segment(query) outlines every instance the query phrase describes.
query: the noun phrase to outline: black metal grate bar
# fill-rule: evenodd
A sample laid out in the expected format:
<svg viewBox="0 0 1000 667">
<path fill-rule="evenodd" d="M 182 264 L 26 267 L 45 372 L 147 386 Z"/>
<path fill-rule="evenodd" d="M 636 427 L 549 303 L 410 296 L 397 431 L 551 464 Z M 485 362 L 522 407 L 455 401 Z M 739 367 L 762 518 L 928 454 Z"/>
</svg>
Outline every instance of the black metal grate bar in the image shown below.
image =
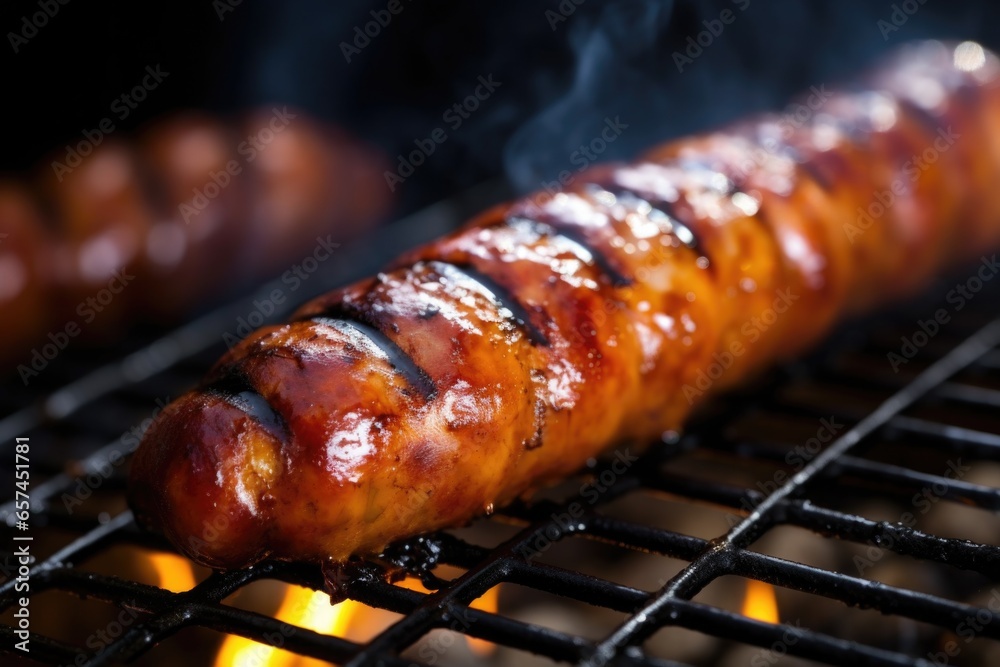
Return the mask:
<svg viewBox="0 0 1000 667">
<path fill-rule="evenodd" d="M 191 383 L 221 347 L 220 334 L 247 305 L 239 302 L 212 314 L 75 378 L 71 371 L 64 386 L 27 404 L 14 402 L 0 422 L 0 451 L 18 435 L 31 435 L 39 477 L 32 487 L 32 525 L 72 536 L 31 569 L 32 599 L 51 590 L 135 611 L 137 620 L 103 650 L 95 653 L 57 637 L 32 634 L 32 658 L 52 664 L 112 665 L 156 656 L 158 648 L 186 628 L 206 628 L 263 642 L 284 629 L 284 650 L 347 665 L 424 665 L 405 652 L 436 628 L 456 627 L 464 634 L 562 662 L 677 667 L 685 664 L 650 655 L 644 642 L 663 628 L 681 628 L 718 639 L 712 661 L 732 644 L 768 648 L 781 641 L 789 654 L 827 664 L 924 665 L 924 649 L 877 646 L 831 635 L 832 631 L 761 622 L 703 601 L 700 595 L 709 584 L 726 577 L 754 579 L 834 603 L 871 609 L 948 633 L 969 614 L 990 614 L 978 637 L 987 642 L 1000 638 L 999 615 L 965 601 L 966 589 L 951 599 L 754 551 L 755 542 L 779 526 L 793 526 L 831 544 L 876 545 L 914 565 L 931 565 L 979 582 L 1000 582 L 1000 546 L 940 536 L 897 523 L 869 519 L 829 501 L 839 493 L 905 499 L 921 488 L 934 487 L 941 503 L 1000 511 L 1000 490 L 980 480 L 955 479 L 921 469 L 914 460 L 868 458 L 869 449 L 891 444 L 934 455 L 997 461 L 1000 454 L 1000 322 L 985 295 L 919 353 L 912 367 L 896 374 L 870 360 L 885 357 L 916 318 L 897 317 L 891 336 L 854 333 L 809 361 L 776 371 L 753 388 L 719 398 L 705 415 L 695 419 L 684 436 L 650 449 L 639 463 L 618 478 L 570 525 L 557 519 L 575 498 L 516 503 L 491 520 L 516 527 L 514 536 L 490 549 L 448 532 L 403 546 L 418 554 L 422 544 L 434 544 L 437 561 L 410 558 L 412 573 L 422 579 L 430 594 L 394 585 L 377 576 L 379 565 L 366 563 L 340 587 L 355 602 L 404 615 L 368 642 L 360 643 L 285 624 L 279 619 L 231 605 L 225 600 L 256 582 L 270 579 L 322 591 L 325 575 L 317 565 L 267 562 L 249 570 L 213 574 L 189 591 L 175 593 L 135 581 L 89 572 L 86 564 L 119 544 L 169 552 L 165 539 L 139 531 L 122 503 L 124 472 L 110 463 L 124 445 L 120 435 L 150 416 L 154 398 L 173 396 Z M 598 641 L 468 606 L 492 588 L 506 583 L 626 615 Z M 612 581 L 614 573 L 587 574 L 549 554 L 528 557 L 543 538 L 554 544 L 580 539 L 656 559 L 680 561 L 681 571 L 654 592 Z M 649 517 L 619 516 L 610 508 L 636 494 L 686 507 L 708 508 L 729 515 L 733 528 L 712 540 L 647 523 Z M 734 427 L 745 417 L 800 424 L 833 415 L 848 427 L 799 470 L 789 470 L 785 455 L 799 442 L 791 429 L 755 425 L 747 437 Z M 391 229 L 384 237 L 393 243 L 367 244 L 355 262 L 336 267 L 311 287 L 317 292 L 371 270 L 417 240 Z M 483 203 L 477 193 L 464 206 L 450 202 L 423 214 L 421 222 L 397 228 L 437 235 Z M 714 472 L 727 466 L 760 470 L 763 478 L 784 470 L 788 479 L 770 494 Z M 83 474 L 113 468 L 85 507 L 71 511 L 62 501 Z M 917 407 L 935 406 L 976 413 L 974 421 L 945 420 Z M 0 610 L 15 605 L 14 581 L 0 583 Z M 807 385 L 844 397 L 863 396 L 863 400 L 828 400 L 800 390 Z M 1 652 L 12 654 L 13 628 L 0 624 Z M 465 572 L 451 581 L 432 568 L 436 562 Z M 597 478 L 601 463 L 580 472 L 580 483 Z M 13 499 L 6 495 L 0 511 L 10 526 Z M 66 446 L 78 452 L 67 466 Z"/>
<path fill-rule="evenodd" d="M 747 546 L 771 525 L 773 513 L 780 508 L 783 501 L 800 492 L 814 478 L 867 437 L 937 386 L 1000 344 L 1000 320 L 994 320 L 918 376 L 915 380 L 893 395 L 810 462 L 784 485 L 761 502 L 751 514 L 730 530 L 722 540 L 713 545 L 665 585 L 650 602 L 599 645 L 594 657 L 596 663 L 605 664 L 629 645 L 634 645 L 648 637 L 655 627 L 647 622 L 648 617 L 659 617 L 675 598 L 691 598 L 712 579 L 728 572 L 734 551 Z"/>
</svg>

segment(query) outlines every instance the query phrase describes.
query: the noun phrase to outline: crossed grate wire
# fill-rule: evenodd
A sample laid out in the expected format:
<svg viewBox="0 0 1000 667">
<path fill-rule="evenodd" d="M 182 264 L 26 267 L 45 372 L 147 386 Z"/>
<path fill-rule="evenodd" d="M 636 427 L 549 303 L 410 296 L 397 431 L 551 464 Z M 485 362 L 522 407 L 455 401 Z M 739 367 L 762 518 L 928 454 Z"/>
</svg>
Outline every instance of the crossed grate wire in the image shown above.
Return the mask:
<svg viewBox="0 0 1000 667">
<path fill-rule="evenodd" d="M 325 576 L 316 565 L 271 562 L 246 570 L 214 573 L 188 592 L 175 593 L 135 581 L 88 572 L 80 564 L 121 543 L 171 551 L 164 539 L 138 530 L 129 510 L 110 516 L 67 512 L 61 500 L 82 474 L 98 468 L 121 446 L 118 438 L 101 447 L 99 439 L 121 434 L 157 398 L 172 396 L 193 383 L 219 351 L 218 337 L 242 306 L 215 311 L 179 331 L 98 365 L 87 359 L 67 362 L 50 393 L 24 391 L 14 378 L 3 391 L 6 417 L 0 420 L 0 443 L 8 450 L 15 436 L 31 435 L 33 446 L 32 523 L 40 530 L 55 528 L 75 536 L 53 555 L 32 565 L 31 596 L 54 590 L 101 601 L 138 614 L 138 621 L 99 653 L 40 634 L 31 635 L 32 660 L 53 664 L 108 665 L 133 661 L 184 629 L 197 625 L 267 643 L 269 635 L 283 631 L 285 650 L 350 666 L 424 664 L 400 655 L 434 628 L 450 627 L 483 640 L 575 664 L 681 665 L 646 653 L 642 644 L 662 627 L 680 627 L 727 641 L 767 648 L 780 642 L 789 654 L 827 664 L 927 665 L 926 651 L 901 652 L 786 623 L 768 624 L 694 599 L 714 581 L 727 575 L 751 579 L 934 626 L 946 634 L 970 616 L 989 614 L 978 638 L 1000 641 L 1000 614 L 989 608 L 771 556 L 751 549 L 758 539 L 779 526 L 797 526 L 831 541 L 881 545 L 899 555 L 978 575 L 982 587 L 1000 581 L 1000 546 L 931 535 L 898 522 L 875 521 L 825 504 L 822 489 L 862 495 L 874 487 L 907 497 L 932 484 L 943 500 L 993 512 L 1000 510 L 1000 489 L 867 457 L 866 452 L 878 440 L 909 443 L 949 455 L 993 462 L 1000 459 L 1000 332 L 994 291 L 984 294 L 922 349 L 902 374 L 892 373 L 884 359 L 926 311 L 927 299 L 903 311 L 844 329 L 833 344 L 805 361 L 775 371 L 752 388 L 722 397 L 680 437 L 654 446 L 569 527 L 554 518 L 567 512 L 568 499 L 520 503 L 501 511 L 501 519 L 521 527 L 515 535 L 492 549 L 447 532 L 420 542 L 433 545 L 435 563 L 459 567 L 465 574 L 446 581 L 427 568 L 418 573 L 432 593 L 422 593 L 387 582 L 373 563 L 363 564 L 341 584 L 350 599 L 403 616 L 365 644 L 289 626 L 276 618 L 229 605 L 224 600 L 254 582 L 270 578 L 322 591 Z M 731 462 L 752 461 L 781 469 L 789 448 L 780 427 L 759 430 L 750 437 L 734 435 L 729 427 L 749 412 L 782 419 L 818 419 L 832 413 L 848 427 L 769 496 L 752 487 L 670 470 L 665 464 L 706 452 Z M 524 556 L 534 543 L 554 539 L 590 539 L 688 564 L 656 591 L 643 590 Z M 599 641 L 469 607 L 471 602 L 505 581 L 626 614 L 625 620 Z M 676 501 L 720 508 L 739 518 L 726 533 L 710 540 L 603 513 L 608 503 L 635 492 L 668 496 Z M 804 398 L 798 388 L 809 383 L 846 393 L 865 392 L 878 397 L 874 410 Z M 925 415 L 927 406 L 975 413 L 980 427 L 974 429 Z M 13 544 L 12 485 L 6 485 L 1 545 Z M 0 587 L 0 610 L 9 611 L 17 601 L 11 576 Z M 333 283 L 383 258 L 375 256 L 330 273 Z M 14 627 L 1 625 L 2 653 L 16 656 Z M 124 474 L 118 468 L 102 490 L 120 496 L 124 491 Z M 12 479 L 13 455 L 4 457 L 5 479 Z"/>
</svg>

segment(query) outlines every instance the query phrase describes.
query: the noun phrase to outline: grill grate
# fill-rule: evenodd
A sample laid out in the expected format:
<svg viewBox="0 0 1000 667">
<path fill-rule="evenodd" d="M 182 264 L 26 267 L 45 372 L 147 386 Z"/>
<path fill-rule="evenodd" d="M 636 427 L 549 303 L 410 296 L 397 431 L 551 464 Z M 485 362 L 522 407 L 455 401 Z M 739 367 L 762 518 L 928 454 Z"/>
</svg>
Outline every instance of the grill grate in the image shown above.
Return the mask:
<svg viewBox="0 0 1000 667">
<path fill-rule="evenodd" d="M 282 631 L 284 650 L 349 665 L 407 665 L 424 663 L 399 656 L 433 628 L 456 627 L 468 635 L 563 661 L 593 664 L 680 665 L 648 654 L 643 643 L 663 627 L 677 627 L 765 649 L 779 645 L 790 654 L 828 664 L 891 665 L 928 664 L 926 645 L 915 645 L 905 652 L 790 624 L 768 624 L 698 600 L 699 593 L 724 576 L 751 579 L 934 626 L 947 634 L 971 615 L 984 619 L 976 641 L 1000 640 L 1000 614 L 989 608 L 753 551 L 754 544 L 777 527 L 798 527 L 834 543 L 873 544 L 912 560 L 939 563 L 954 572 L 961 593 L 980 592 L 1000 580 L 1000 547 L 933 535 L 897 522 L 871 520 L 837 506 L 837 497 L 877 493 L 906 499 L 930 487 L 942 502 L 998 511 L 1000 489 L 918 469 L 916 452 L 989 461 L 1000 459 L 1000 320 L 995 320 L 995 291 L 978 296 L 896 374 L 885 358 L 940 299 L 933 291 L 923 302 L 840 333 L 837 342 L 806 360 L 775 371 L 754 387 L 722 397 L 682 435 L 656 447 L 614 481 L 578 519 L 563 521 L 573 498 L 514 504 L 492 519 L 520 527 L 515 535 L 492 549 L 447 532 L 415 545 L 434 546 L 437 562 L 465 570 L 451 582 L 422 571 L 430 595 L 394 585 L 376 576 L 347 576 L 341 586 L 351 599 L 404 616 L 365 645 L 313 632 L 223 602 L 255 581 L 273 579 L 322 590 L 325 573 L 311 564 L 266 563 L 245 571 L 214 573 L 189 592 L 174 593 L 135 581 L 87 572 L 80 564 L 122 543 L 169 552 L 163 538 L 138 531 L 123 503 L 124 477 L 119 465 L 98 491 L 118 509 L 112 512 L 67 511 L 62 500 L 81 476 L 102 468 L 122 449 L 123 433 L 149 416 L 151 406 L 191 384 L 220 350 L 219 332 L 227 330 L 250 302 L 234 304 L 76 379 L 37 402 L 40 393 L 9 385 L 2 394 L 8 416 L 0 421 L 0 448 L 9 453 L 15 436 L 32 436 L 32 525 L 35 532 L 53 530 L 76 537 L 31 568 L 31 599 L 53 590 L 102 601 L 138 614 L 138 620 L 99 653 L 35 633 L 31 638 L 31 658 L 48 663 L 102 665 L 133 661 L 187 627 L 202 626 L 268 643 L 267 637 Z M 469 607 L 470 603 L 503 581 L 623 613 L 625 620 L 599 641 Z M 543 540 L 555 542 L 584 538 L 687 563 L 652 593 L 527 556 Z M 686 472 L 681 463 L 699 457 L 771 472 L 788 469 L 789 437 L 779 425 L 740 436 L 735 426 L 748 417 L 778 420 L 837 419 L 845 428 L 776 490 Z M 656 494 L 679 503 L 720 508 L 733 517 L 731 530 L 710 540 L 603 512 L 610 503 L 635 493 Z M 388 232 L 378 254 L 353 252 L 350 266 L 333 267 L 310 294 L 370 270 L 417 239 Z M 398 227 L 436 235 L 484 200 L 481 192 L 462 202 L 450 202 Z M 15 604 L 14 580 L 9 577 L 0 588 L 0 607 L 9 614 Z M 0 511 L 6 518 L 1 545 L 14 545 L 10 494 Z M 72 359 L 51 372 L 53 385 L 79 371 Z M 884 460 L 876 452 L 885 447 L 914 451 L 913 457 Z M 14 628 L 0 624 L 4 652 L 13 656 Z M 354 574 L 375 574 L 376 564 L 364 563 Z M 580 479 L 592 479 L 604 464 L 596 462 Z M 3 565 L 8 576 L 13 559 L 8 548 Z M 841 401 L 822 400 L 822 392 L 847 398 Z M 14 457 L 4 455 L 5 480 Z"/>
</svg>

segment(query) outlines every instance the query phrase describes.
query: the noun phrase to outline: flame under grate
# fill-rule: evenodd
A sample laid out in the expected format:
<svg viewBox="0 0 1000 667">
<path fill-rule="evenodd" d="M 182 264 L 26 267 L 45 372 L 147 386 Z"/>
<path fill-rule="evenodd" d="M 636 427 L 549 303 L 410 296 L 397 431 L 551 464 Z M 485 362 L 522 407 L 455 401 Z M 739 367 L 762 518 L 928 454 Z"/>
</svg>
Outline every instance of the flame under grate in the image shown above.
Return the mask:
<svg viewBox="0 0 1000 667">
<path fill-rule="evenodd" d="M 699 593 L 723 577 L 739 577 L 908 619 L 951 633 L 969 616 L 982 618 L 976 642 L 1000 641 L 1000 613 L 960 600 L 1000 582 L 1000 546 L 928 534 L 899 522 L 873 520 L 837 506 L 837 497 L 862 498 L 875 492 L 906 498 L 932 487 L 939 501 L 996 512 L 1000 507 L 1000 489 L 914 466 L 919 450 L 947 459 L 1000 461 L 1000 332 L 995 291 L 981 293 L 895 374 L 886 359 L 941 300 L 936 292 L 905 310 L 841 331 L 832 344 L 809 360 L 775 371 L 752 388 L 722 397 L 683 436 L 657 446 L 619 476 L 572 522 L 565 521 L 573 497 L 518 504 L 489 519 L 518 527 L 514 535 L 489 548 L 450 532 L 416 545 L 433 544 L 436 561 L 465 571 L 452 581 L 421 572 L 430 594 L 386 582 L 378 576 L 350 576 L 340 582 L 350 599 L 403 616 L 365 644 L 315 632 L 223 602 L 254 582 L 273 579 L 322 591 L 325 579 L 318 566 L 269 562 L 248 570 L 212 574 L 189 591 L 177 593 L 137 581 L 91 572 L 79 565 L 122 543 L 170 552 L 165 540 L 139 531 L 123 503 L 124 475 L 119 465 L 97 490 L 117 511 L 88 511 L 91 500 L 71 512 L 63 501 L 82 475 L 100 468 L 120 446 L 122 433 L 148 416 L 156 403 L 192 384 L 220 349 L 219 333 L 231 325 L 245 303 L 213 313 L 180 332 L 74 379 L 77 368 L 69 361 L 61 378 L 74 380 L 38 403 L 21 388 L 5 387 L 0 446 L 8 452 L 15 436 L 31 435 L 33 456 L 32 529 L 68 536 L 54 553 L 32 565 L 31 596 L 54 590 L 105 602 L 133 614 L 136 620 L 98 651 L 39 634 L 31 635 L 31 659 L 56 664 L 117 664 L 155 653 L 157 644 L 190 627 L 201 626 L 262 642 L 280 632 L 283 650 L 343 664 L 424 665 L 400 655 L 434 628 L 450 627 L 475 638 L 564 661 L 594 664 L 680 665 L 644 650 L 646 640 L 665 627 L 685 628 L 730 643 L 746 644 L 829 664 L 898 665 L 927 664 L 927 643 L 892 649 L 792 623 L 768 623 L 698 600 Z M 859 575 L 795 562 L 752 549 L 761 538 L 780 527 L 802 528 L 831 543 L 873 545 L 916 562 L 940 563 L 964 582 L 955 599 L 912 589 L 920 582 L 891 585 Z M 468 606 L 500 583 L 519 585 L 618 612 L 625 620 L 596 640 Z M 665 559 L 680 559 L 686 564 L 656 590 L 644 590 L 533 557 L 540 545 L 577 539 L 594 540 Z M 714 507 L 728 514 L 730 529 L 710 539 L 618 517 L 604 508 L 636 492 L 670 498 L 675 503 Z M 781 477 L 757 474 L 764 484 L 736 484 L 686 471 L 683 463 L 692 457 L 775 472 L 787 468 L 791 439 L 780 423 L 828 419 L 844 425 L 824 446 Z M 397 241 L 332 272 L 317 291 L 371 269 L 415 239 L 387 233 Z M 406 224 L 432 235 L 463 216 L 461 205 L 422 214 L 435 224 Z M 882 446 L 912 448 L 915 456 L 888 461 L 871 454 Z M 9 577 L 0 587 L 0 606 L 9 616 L 18 596 Z M 6 494 L 1 546 L 11 545 L 13 500 Z M 735 426 L 749 416 L 776 424 L 741 436 Z M 15 628 L 1 625 L 2 651 L 14 656 Z M 971 415 L 976 428 L 951 422 L 951 413 Z M 601 462 L 574 483 L 592 479 Z M 821 398 L 822 392 L 847 398 L 839 402 Z M 13 453 L 3 461 L 6 479 L 13 461 Z"/>
</svg>

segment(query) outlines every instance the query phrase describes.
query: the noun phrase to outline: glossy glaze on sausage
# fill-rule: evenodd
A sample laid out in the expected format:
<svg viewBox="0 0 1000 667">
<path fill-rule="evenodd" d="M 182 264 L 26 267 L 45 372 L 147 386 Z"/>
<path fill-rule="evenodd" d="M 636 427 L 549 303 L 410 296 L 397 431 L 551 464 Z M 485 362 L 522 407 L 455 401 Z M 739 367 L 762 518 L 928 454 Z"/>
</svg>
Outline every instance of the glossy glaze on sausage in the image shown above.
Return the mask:
<svg viewBox="0 0 1000 667">
<path fill-rule="evenodd" d="M 632 164 L 593 167 L 556 195 L 544 193 L 491 209 L 448 237 L 416 249 L 378 275 L 306 303 L 288 323 L 262 328 L 221 358 L 198 388 L 175 401 L 156 419 L 131 463 L 131 501 L 141 523 L 163 532 L 193 560 L 221 569 L 246 566 L 265 558 L 340 561 L 354 554 L 375 554 L 393 540 L 463 523 L 580 467 L 586 460 L 619 443 L 647 444 L 680 427 L 699 402 L 763 367 L 804 349 L 826 333 L 837 318 L 915 291 L 943 267 L 997 247 L 1000 235 L 1000 70 L 996 57 L 977 46 L 932 43 L 911 46 L 866 80 L 870 90 L 834 93 L 800 123 L 776 114 L 661 146 Z M 716 358 L 729 353 L 733 363 L 707 390 L 697 380 Z"/>
</svg>

